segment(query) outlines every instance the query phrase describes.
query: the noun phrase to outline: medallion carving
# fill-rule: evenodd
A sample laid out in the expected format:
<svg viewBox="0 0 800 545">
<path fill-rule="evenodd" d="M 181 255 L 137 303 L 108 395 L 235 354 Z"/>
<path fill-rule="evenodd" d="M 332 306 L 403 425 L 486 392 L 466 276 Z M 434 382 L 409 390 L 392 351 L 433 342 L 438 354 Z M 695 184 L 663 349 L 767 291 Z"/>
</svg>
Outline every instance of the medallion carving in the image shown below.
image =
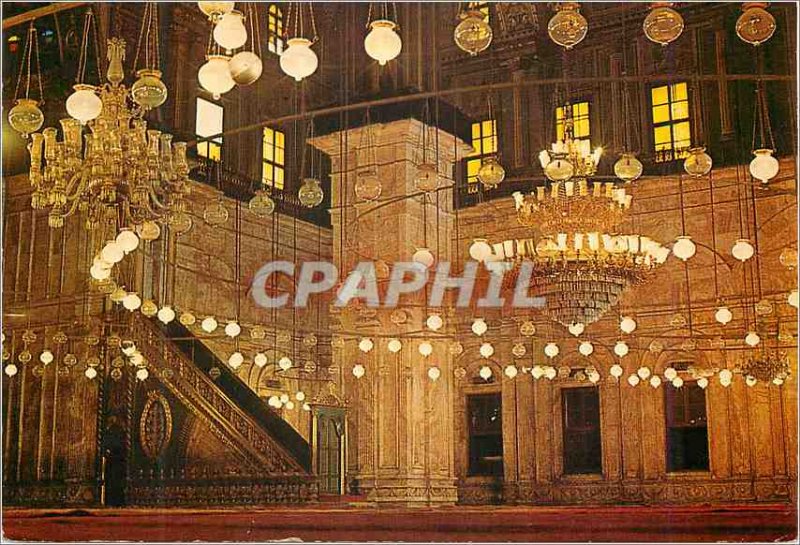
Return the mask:
<svg viewBox="0 0 800 545">
<path fill-rule="evenodd" d="M 140 443 L 142 450 L 149 459 L 154 460 L 160 457 L 168 445 L 172 435 L 172 414 L 168 402 L 163 395 L 155 391 L 149 391 L 140 419 L 139 432 Z"/>
</svg>

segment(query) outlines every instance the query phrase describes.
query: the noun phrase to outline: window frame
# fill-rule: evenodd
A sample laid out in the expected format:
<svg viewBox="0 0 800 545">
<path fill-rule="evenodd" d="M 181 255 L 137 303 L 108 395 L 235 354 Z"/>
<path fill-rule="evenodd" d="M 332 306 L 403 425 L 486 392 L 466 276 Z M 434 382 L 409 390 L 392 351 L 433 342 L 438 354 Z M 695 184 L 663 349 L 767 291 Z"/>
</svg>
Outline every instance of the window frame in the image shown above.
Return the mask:
<svg viewBox="0 0 800 545">
<path fill-rule="evenodd" d="M 264 127 L 262 131 L 261 186 L 267 188 L 280 191 L 285 190 L 286 170 L 285 158 L 286 146 L 286 138 L 284 132 L 270 127 Z M 270 141 L 271 146 L 268 146 L 267 135 L 271 134 Z M 272 176 L 267 176 L 268 170 Z M 266 153 L 269 148 L 271 153 Z M 281 140 L 282 145 L 278 144 Z"/>
<path fill-rule="evenodd" d="M 467 183 L 468 193 L 475 193 L 480 184 L 477 178 L 477 174 L 482 165 L 484 160 L 490 157 L 496 157 L 499 149 L 499 137 L 496 117 L 473 122 L 471 125 L 470 134 L 471 140 L 470 144 L 474 150 L 466 157 L 465 168 L 465 178 Z M 476 127 L 477 129 L 477 138 L 478 146 L 476 149 Z M 489 133 L 484 132 L 488 123 Z M 485 151 L 488 145 L 489 151 Z"/>
<path fill-rule="evenodd" d="M 688 151 L 691 147 L 692 129 L 692 124 L 690 106 L 690 91 L 688 82 L 677 82 L 651 86 L 649 94 L 650 118 L 652 129 L 654 159 L 656 163 L 666 163 L 685 159 L 688 155 Z M 656 103 L 655 92 L 661 89 L 666 89 L 666 102 L 660 102 Z M 666 120 L 657 120 L 657 108 L 665 108 L 667 116 Z M 658 137 L 659 130 L 669 129 L 669 142 Z M 675 111 L 681 108 L 685 108 L 685 116 L 675 117 Z M 676 129 L 685 126 L 685 135 L 676 135 Z M 684 90 L 684 97 L 675 99 L 674 95 L 681 96 L 677 89 L 682 86 Z"/>
<path fill-rule="evenodd" d="M 573 140 L 577 142 L 587 140 L 591 143 L 592 130 L 591 113 L 592 112 L 591 101 L 589 98 L 585 98 L 568 103 L 572 110 L 573 128 Z M 557 106 L 554 111 L 555 127 L 556 140 L 563 140 L 565 135 L 565 121 L 564 110 L 565 106 Z M 585 134 L 581 130 L 581 134 L 577 134 L 577 127 L 582 125 L 584 121 L 586 129 Z M 585 113 L 580 112 L 581 107 L 585 105 Z M 577 126 L 576 122 L 582 124 Z M 579 110 L 576 115 L 576 108 Z"/>
<path fill-rule="evenodd" d="M 503 450 L 502 394 L 499 390 L 489 392 L 472 392 L 465 395 L 466 434 L 467 444 L 467 477 L 503 477 L 504 473 Z M 484 431 L 475 433 L 472 423 L 473 403 L 481 399 L 486 400 L 490 398 L 497 401 L 497 413 L 499 417 L 497 424 L 497 430 Z M 494 438 L 499 439 L 500 453 L 500 460 L 492 463 L 480 462 L 474 455 L 475 445 L 472 438 Z"/>
<path fill-rule="evenodd" d="M 224 121 L 225 115 L 224 106 L 221 102 L 209 99 L 199 95 L 196 97 L 195 126 L 195 135 L 200 139 L 224 132 Z M 207 134 L 200 134 L 198 126 L 198 122 L 200 114 L 200 103 L 207 103 L 213 108 L 218 110 L 220 114 L 219 126 L 221 130 Z M 222 158 L 223 137 L 219 136 L 210 140 L 198 141 L 196 149 L 198 157 L 202 157 L 215 162 L 220 162 Z"/>
<path fill-rule="evenodd" d="M 283 11 L 277 3 L 269 3 L 267 6 L 267 45 L 268 51 L 279 56 L 281 55 L 285 48 L 284 29 L 284 18 Z"/>
<path fill-rule="evenodd" d="M 665 435 L 665 464 L 667 473 L 696 472 L 710 472 L 710 447 L 708 421 L 708 403 L 707 392 L 693 381 L 685 381 L 681 388 L 667 388 L 664 395 Z M 678 454 L 673 452 L 673 444 L 672 433 L 674 429 L 684 431 L 697 429 L 705 430 L 705 452 L 700 458 L 705 458 L 705 467 L 675 467 L 675 459 Z M 692 403 L 689 397 L 692 392 L 699 392 L 702 396 L 702 402 L 703 414 L 700 422 L 693 422 L 689 419 L 692 409 Z M 675 410 L 679 406 L 673 405 L 677 399 L 680 395 L 682 399 L 680 406 L 683 410 L 680 418 L 675 418 Z"/>
<path fill-rule="evenodd" d="M 603 476 L 602 416 L 601 400 L 598 388 L 591 386 L 578 386 L 560 389 L 561 419 L 561 444 L 562 450 L 561 463 L 562 475 L 567 476 Z M 596 426 L 570 426 L 568 404 L 569 398 L 578 394 L 583 395 L 590 394 L 596 398 Z M 571 456 L 570 445 L 575 442 L 570 440 L 570 435 L 583 438 L 592 434 L 596 435 L 596 463 L 591 466 L 577 466 Z M 586 411 L 585 400 L 581 410 Z"/>
</svg>

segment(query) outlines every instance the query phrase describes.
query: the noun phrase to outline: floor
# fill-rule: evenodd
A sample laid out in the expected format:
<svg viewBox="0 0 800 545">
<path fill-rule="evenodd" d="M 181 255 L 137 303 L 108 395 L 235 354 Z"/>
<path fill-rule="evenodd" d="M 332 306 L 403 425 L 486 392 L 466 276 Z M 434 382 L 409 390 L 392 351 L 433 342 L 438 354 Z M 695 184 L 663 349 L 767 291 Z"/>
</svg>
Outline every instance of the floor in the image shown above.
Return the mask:
<svg viewBox="0 0 800 545">
<path fill-rule="evenodd" d="M 263 541 L 270 540 L 309 541 L 545 541 L 662 541 L 676 542 L 683 541 L 791 541 L 797 537 L 796 509 L 789 505 L 757 505 L 737 507 L 513 507 L 500 506 L 423 509 L 377 509 L 365 507 L 283 507 L 194 510 L 186 509 L 112 509 L 56 510 L 8 509 L 3 510 L 3 538 L 17 540 L 80 541 L 98 540 L 105 541 Z"/>
</svg>

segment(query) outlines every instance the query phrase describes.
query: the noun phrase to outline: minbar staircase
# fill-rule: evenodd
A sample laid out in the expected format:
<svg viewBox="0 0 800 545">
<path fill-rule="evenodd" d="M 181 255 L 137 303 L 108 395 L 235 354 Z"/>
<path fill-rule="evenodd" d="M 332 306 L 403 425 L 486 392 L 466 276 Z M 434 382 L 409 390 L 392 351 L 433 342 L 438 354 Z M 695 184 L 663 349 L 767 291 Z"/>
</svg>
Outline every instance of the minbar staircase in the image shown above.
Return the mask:
<svg viewBox="0 0 800 545">
<path fill-rule="evenodd" d="M 131 325 L 132 338 L 148 362 L 151 380 L 155 380 L 190 413 L 209 425 L 215 438 L 236 455 L 237 474 L 218 474 L 187 479 L 185 474 L 193 472 L 190 467 L 176 475 L 143 476 L 139 474 L 130 475 L 126 494 L 129 504 L 149 505 L 166 503 L 191 504 L 203 503 L 224 504 L 292 503 L 317 500 L 318 485 L 312 469 L 311 446 L 293 427 L 277 415 L 210 350 L 177 320 L 168 325 L 134 314 Z M 145 421 L 146 415 L 135 417 Z"/>
</svg>

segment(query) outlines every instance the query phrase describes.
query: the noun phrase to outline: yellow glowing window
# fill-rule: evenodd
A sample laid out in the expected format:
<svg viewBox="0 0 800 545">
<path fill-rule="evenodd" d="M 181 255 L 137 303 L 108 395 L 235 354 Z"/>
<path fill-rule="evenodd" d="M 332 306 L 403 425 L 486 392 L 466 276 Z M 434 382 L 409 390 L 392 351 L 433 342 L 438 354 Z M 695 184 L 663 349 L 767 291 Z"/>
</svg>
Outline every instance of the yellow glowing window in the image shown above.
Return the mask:
<svg viewBox="0 0 800 545">
<path fill-rule="evenodd" d="M 478 181 L 477 174 L 482 164 L 482 159 L 496 154 L 498 150 L 498 140 L 496 119 L 472 123 L 471 133 L 473 152 L 467 162 L 467 180 L 470 185 Z"/>
<path fill-rule="evenodd" d="M 283 132 L 267 127 L 265 127 L 263 132 L 262 149 L 262 185 L 269 186 L 281 190 L 284 188 L 285 167 L 285 136 Z"/>
<path fill-rule="evenodd" d="M 489 21 L 489 2 L 468 2 L 468 9 L 478 11 L 482 13 L 484 21 L 488 23 Z"/>
<path fill-rule="evenodd" d="M 223 132 L 223 118 L 224 110 L 222 106 L 218 104 L 197 96 L 196 111 L 196 127 L 195 134 L 200 138 L 210 137 L 219 134 Z M 215 161 L 220 161 L 221 157 L 222 137 L 220 136 L 208 141 L 198 142 L 197 147 L 198 156 L 208 158 Z"/>
<path fill-rule="evenodd" d="M 651 88 L 651 94 L 654 144 L 656 155 L 656 161 L 661 162 L 685 158 L 691 143 L 691 129 L 689 117 L 689 107 L 687 83 L 682 82 L 674 84 Z"/>
<path fill-rule="evenodd" d="M 591 135 L 590 129 L 589 106 L 589 101 L 584 101 L 575 103 L 571 105 L 571 111 L 573 126 L 573 139 L 578 141 L 589 140 Z M 558 107 L 555 112 L 556 122 L 556 135 L 558 140 L 563 140 L 565 132 L 565 107 Z"/>
<path fill-rule="evenodd" d="M 268 48 L 270 52 L 280 55 L 283 51 L 285 46 L 284 39 L 284 23 L 282 10 L 275 4 L 270 4 L 268 8 Z"/>
</svg>

